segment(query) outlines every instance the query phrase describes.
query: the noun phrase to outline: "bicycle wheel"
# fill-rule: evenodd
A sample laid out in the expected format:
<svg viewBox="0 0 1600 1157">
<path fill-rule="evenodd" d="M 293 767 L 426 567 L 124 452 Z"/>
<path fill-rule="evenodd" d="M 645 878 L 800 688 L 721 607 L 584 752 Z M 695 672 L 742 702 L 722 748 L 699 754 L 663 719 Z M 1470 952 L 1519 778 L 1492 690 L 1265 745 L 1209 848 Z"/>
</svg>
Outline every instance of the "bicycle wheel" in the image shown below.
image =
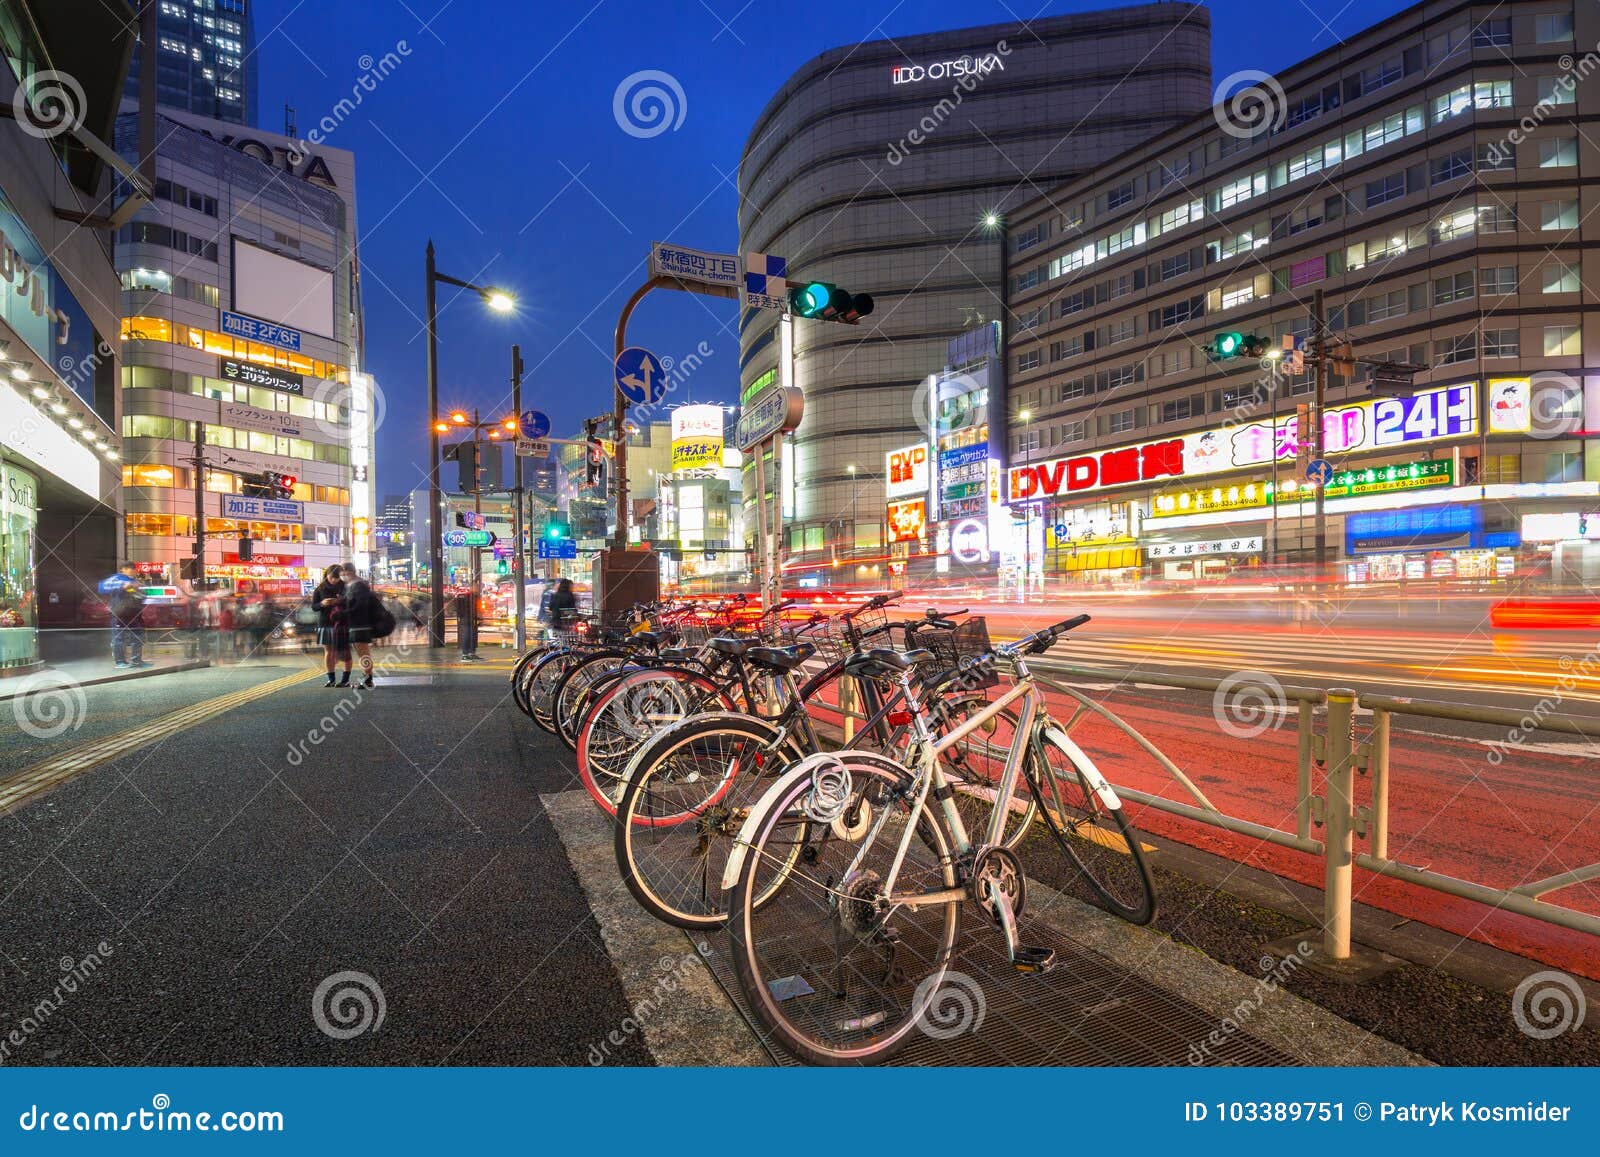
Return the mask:
<svg viewBox="0 0 1600 1157">
<path fill-rule="evenodd" d="M 538 662 L 554 649 L 550 643 L 540 643 L 522 655 L 514 666 L 510 678 L 513 702 L 525 714 L 532 716 L 532 709 L 528 694 L 531 684 L 531 675 Z"/>
<path fill-rule="evenodd" d="M 735 970 L 748 1004 L 760 1021 L 790 1052 L 814 1064 L 877 1064 L 907 1045 L 943 984 L 960 922 L 960 899 L 918 908 L 885 905 L 882 890 L 911 817 L 906 792 L 907 772 L 852 753 L 813 757 L 779 780 L 760 801 L 740 834 L 748 846 L 740 848 L 730 869 L 729 925 Z M 935 814 L 922 810 L 895 887 L 898 894 L 924 893 L 956 886 L 948 840 Z"/>
<path fill-rule="evenodd" d="M 529 715 L 540 728 L 553 734 L 555 730 L 553 711 L 555 690 L 562 675 L 580 656 L 571 650 L 561 649 L 551 652 L 536 662 L 528 677 L 526 693 L 530 708 Z"/>
<path fill-rule="evenodd" d="M 802 758 L 798 747 L 769 722 L 727 711 L 689 718 L 648 742 L 627 769 L 614 832 L 614 850 L 622 880 L 644 909 L 668 924 L 693 929 L 719 926 L 725 918 L 727 898 L 720 887 L 725 865 L 749 810 L 782 771 Z"/>
<path fill-rule="evenodd" d="M 594 682 L 595 693 L 578 731 L 576 754 L 581 783 L 608 815 L 614 815 L 626 781 L 624 773 L 633 757 L 646 742 L 667 727 L 703 710 L 732 709 L 734 705 L 715 682 L 696 672 L 674 667 L 621 672 L 619 677 L 602 676 Z"/>
<path fill-rule="evenodd" d="M 576 749 L 576 726 L 581 720 L 581 706 L 585 693 L 596 678 L 608 672 L 617 670 L 629 661 L 628 653 L 620 651 L 602 651 L 585 656 L 569 667 L 561 676 L 552 695 L 551 717 L 555 734 L 571 749 Z"/>
<path fill-rule="evenodd" d="M 1052 880 L 1047 872 L 1045 880 L 1101 906 L 1134 924 L 1147 924 L 1155 917 L 1156 903 L 1152 879 L 1138 834 L 1115 795 L 1086 754 L 1062 732 L 1052 726 L 1039 733 L 1040 758 L 1025 765 L 1033 771 L 1029 781 L 1044 831 L 1034 843 L 1055 848 L 1067 862 L 1064 880 Z"/>
</svg>

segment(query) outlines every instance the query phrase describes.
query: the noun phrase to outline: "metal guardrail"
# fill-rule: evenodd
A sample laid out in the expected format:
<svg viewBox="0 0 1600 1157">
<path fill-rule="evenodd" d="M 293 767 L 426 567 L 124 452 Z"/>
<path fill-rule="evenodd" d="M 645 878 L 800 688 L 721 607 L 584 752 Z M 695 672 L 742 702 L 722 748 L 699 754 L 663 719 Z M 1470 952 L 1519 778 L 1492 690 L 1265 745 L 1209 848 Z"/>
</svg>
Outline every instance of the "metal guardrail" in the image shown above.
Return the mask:
<svg viewBox="0 0 1600 1157">
<path fill-rule="evenodd" d="M 1470 881 L 1389 858 L 1390 740 L 1393 716 L 1445 719 L 1589 737 L 1595 725 L 1568 716 L 1369 694 L 1339 687 L 1319 688 L 1280 684 L 1285 703 L 1296 703 L 1296 828 L 1292 832 L 1224 813 L 1172 760 L 1128 722 L 1070 685 L 1035 674 L 1035 681 L 1078 704 L 1062 725 L 1069 731 L 1088 715 L 1098 716 L 1119 729 L 1186 791 L 1192 804 L 1113 783 L 1119 796 L 1157 810 L 1324 859 L 1323 955 L 1338 961 L 1351 957 L 1354 867 L 1573 930 L 1600 937 L 1600 918 L 1540 898 L 1565 886 L 1600 878 L 1600 862 L 1509 889 Z M 1225 680 L 1065 664 L 1051 660 L 1052 671 L 1071 677 L 1217 693 Z M 846 738 L 860 715 L 852 700 L 827 709 L 842 715 Z M 1372 776 L 1371 804 L 1355 806 L 1355 776 Z M 1357 706 L 1372 710 L 1372 725 L 1364 740 L 1357 741 L 1354 724 Z M 1324 771 L 1324 793 L 1315 794 L 1313 771 L 1319 765 Z M 1317 707 L 1326 707 L 1326 724 L 1321 735 L 1314 729 Z M 1369 840 L 1369 852 L 1356 851 L 1357 837 Z M 1324 828 L 1321 841 L 1311 836 L 1314 825 Z"/>
<path fill-rule="evenodd" d="M 1394 715 L 1462 721 L 1586 736 L 1595 725 L 1558 714 L 1531 715 L 1516 710 L 1367 694 L 1340 687 L 1321 689 L 1281 685 L 1285 700 L 1298 703 L 1296 832 L 1292 833 L 1226 815 L 1211 805 L 1168 758 L 1126 721 L 1093 703 L 1069 686 L 1036 676 L 1037 682 L 1089 706 L 1133 739 L 1198 800 L 1197 807 L 1115 784 L 1118 794 L 1155 809 L 1324 857 L 1323 954 L 1339 961 L 1350 957 L 1354 867 L 1599 937 L 1600 918 L 1539 899 L 1558 888 L 1600 877 L 1599 862 L 1509 890 L 1398 862 L 1389 857 L 1390 734 Z M 1076 677 L 1216 692 L 1224 680 L 1051 663 L 1054 670 Z M 1357 809 L 1353 797 L 1357 774 L 1372 775 L 1372 803 Z M 1357 742 L 1353 724 L 1357 706 L 1373 711 L 1372 726 L 1364 740 Z M 1324 767 L 1325 794 L 1315 795 L 1311 778 L 1314 764 Z M 1322 735 L 1314 733 L 1314 709 L 1326 704 L 1326 725 Z M 1321 841 L 1310 838 L 1310 827 L 1319 821 L 1325 830 Z M 1356 852 L 1357 836 L 1369 839 L 1370 852 Z"/>
</svg>

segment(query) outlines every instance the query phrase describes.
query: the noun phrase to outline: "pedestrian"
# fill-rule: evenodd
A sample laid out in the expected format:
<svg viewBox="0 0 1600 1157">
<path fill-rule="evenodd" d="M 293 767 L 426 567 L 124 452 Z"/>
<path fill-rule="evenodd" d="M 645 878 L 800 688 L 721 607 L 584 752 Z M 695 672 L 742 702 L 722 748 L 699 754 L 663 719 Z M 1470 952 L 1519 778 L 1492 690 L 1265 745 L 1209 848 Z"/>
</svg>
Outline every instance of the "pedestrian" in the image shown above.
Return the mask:
<svg viewBox="0 0 1600 1157">
<path fill-rule="evenodd" d="M 313 592 L 312 601 L 317 613 L 317 640 L 324 648 L 327 677 L 325 687 L 335 687 L 335 665 L 342 662 L 343 675 L 337 686 L 349 686 L 352 662 L 348 629 L 343 619 L 344 585 L 341 566 L 335 564 L 326 568 L 322 581 Z"/>
<path fill-rule="evenodd" d="M 136 577 L 136 570 L 132 562 L 124 562 L 119 567 L 118 572 L 101 581 L 97 588 L 107 604 L 112 632 L 112 650 L 115 668 L 143 668 L 153 665 L 143 660 L 144 629 L 141 621 L 145 605 L 145 597 Z"/>
<path fill-rule="evenodd" d="M 387 633 L 382 627 L 386 621 L 393 630 L 393 620 L 369 584 L 360 578 L 353 565 L 346 563 L 342 568 L 344 590 L 343 603 L 344 617 L 348 632 L 349 644 L 360 661 L 363 674 L 359 687 L 370 688 L 374 686 L 371 644 L 378 638 Z"/>
<path fill-rule="evenodd" d="M 572 579 L 562 578 L 556 588 L 555 593 L 551 595 L 548 607 L 551 625 L 557 631 L 569 631 L 577 617 L 577 597 L 573 590 Z"/>
<path fill-rule="evenodd" d="M 266 654 L 268 647 L 268 641 L 280 618 L 279 610 L 272 595 L 268 592 L 253 609 L 254 613 L 248 624 L 251 641 L 251 654 L 260 657 Z"/>
</svg>

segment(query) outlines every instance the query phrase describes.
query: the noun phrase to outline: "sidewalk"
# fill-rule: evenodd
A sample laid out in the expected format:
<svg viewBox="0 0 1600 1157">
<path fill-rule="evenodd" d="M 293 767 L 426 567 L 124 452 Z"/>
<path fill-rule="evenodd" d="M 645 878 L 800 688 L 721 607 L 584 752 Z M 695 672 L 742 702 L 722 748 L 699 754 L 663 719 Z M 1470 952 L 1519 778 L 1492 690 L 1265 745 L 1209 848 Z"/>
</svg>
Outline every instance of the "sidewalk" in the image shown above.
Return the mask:
<svg viewBox="0 0 1600 1157">
<path fill-rule="evenodd" d="M 0 679 L 0 703 L 36 691 L 41 678 L 49 678 L 53 682 L 63 679 L 79 687 L 144 678 L 210 667 L 213 663 L 208 659 L 187 659 L 179 655 L 164 655 L 155 654 L 146 659 L 152 666 L 140 668 L 116 668 L 110 656 L 48 663 L 24 675 Z"/>
</svg>

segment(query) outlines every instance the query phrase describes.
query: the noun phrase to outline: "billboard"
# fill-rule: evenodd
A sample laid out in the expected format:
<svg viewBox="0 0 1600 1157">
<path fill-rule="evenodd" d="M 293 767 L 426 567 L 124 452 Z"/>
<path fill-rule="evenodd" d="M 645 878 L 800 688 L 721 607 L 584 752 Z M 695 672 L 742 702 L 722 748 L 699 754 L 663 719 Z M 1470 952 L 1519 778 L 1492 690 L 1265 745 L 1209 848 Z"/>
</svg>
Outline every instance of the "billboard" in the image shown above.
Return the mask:
<svg viewBox="0 0 1600 1157">
<path fill-rule="evenodd" d="M 919 541 L 924 535 L 927 523 L 927 502 L 924 497 L 889 502 L 887 509 L 887 519 L 890 542 Z"/>
<path fill-rule="evenodd" d="M 891 500 L 913 496 L 926 496 L 930 488 L 931 476 L 929 447 L 925 442 L 886 453 L 885 474 L 886 497 Z"/>
<path fill-rule="evenodd" d="M 233 245 L 232 302 L 233 311 L 326 337 L 334 336 L 334 304 L 333 277 L 330 272 L 283 256 L 235 237 Z"/>
<path fill-rule="evenodd" d="M 722 467 L 724 443 L 723 408 L 718 405 L 685 405 L 673 409 L 671 423 L 672 451 L 672 467 L 674 472 Z"/>
</svg>

